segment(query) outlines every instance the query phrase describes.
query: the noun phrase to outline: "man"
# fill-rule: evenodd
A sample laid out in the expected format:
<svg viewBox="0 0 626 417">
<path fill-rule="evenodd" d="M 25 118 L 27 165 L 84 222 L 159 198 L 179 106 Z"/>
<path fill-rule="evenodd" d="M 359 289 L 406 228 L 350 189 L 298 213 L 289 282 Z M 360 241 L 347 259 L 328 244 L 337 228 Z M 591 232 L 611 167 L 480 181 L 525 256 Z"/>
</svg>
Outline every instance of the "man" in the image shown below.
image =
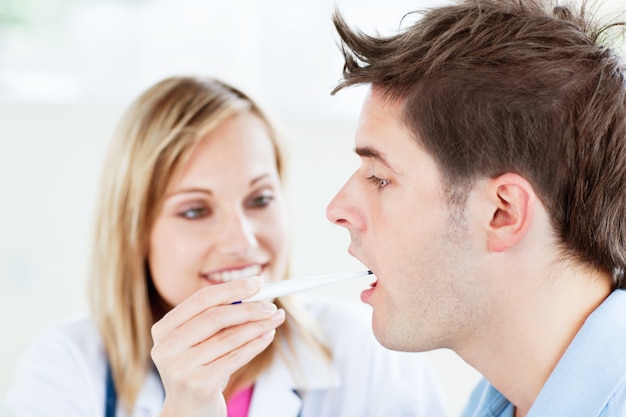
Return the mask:
<svg viewBox="0 0 626 417">
<path fill-rule="evenodd" d="M 567 417 L 626 416 L 626 200 L 626 94 L 624 70 L 616 54 L 598 42 L 607 30 L 595 27 L 583 12 L 530 0 L 467 0 L 427 11 L 416 23 L 390 38 L 374 37 L 350 29 L 338 12 L 334 17 L 345 57 L 344 78 L 335 91 L 358 83 L 371 85 L 360 116 L 354 143 L 362 163 L 329 205 L 326 216 L 351 233 L 350 253 L 371 269 L 378 279 L 360 298 L 373 307 L 373 330 L 378 340 L 388 348 L 405 351 L 423 351 L 449 347 L 485 376 L 473 394 L 463 416 Z"/>
</svg>

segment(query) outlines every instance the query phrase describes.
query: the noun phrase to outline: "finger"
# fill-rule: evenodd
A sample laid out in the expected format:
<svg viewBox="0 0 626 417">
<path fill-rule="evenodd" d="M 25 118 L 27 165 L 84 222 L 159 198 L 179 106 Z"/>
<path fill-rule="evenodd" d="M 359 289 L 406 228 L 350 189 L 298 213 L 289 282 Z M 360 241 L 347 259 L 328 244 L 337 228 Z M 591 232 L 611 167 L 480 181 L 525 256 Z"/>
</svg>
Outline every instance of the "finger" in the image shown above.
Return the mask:
<svg viewBox="0 0 626 417">
<path fill-rule="evenodd" d="M 207 383 L 212 386 L 227 378 L 247 364 L 267 348 L 274 339 L 276 332 L 274 328 L 248 341 L 239 347 L 228 352 L 207 364 L 200 367 L 204 373 Z"/>
<path fill-rule="evenodd" d="M 223 368 L 222 373 L 231 375 L 245 365 L 262 352 L 268 347 L 275 337 L 276 332 L 275 328 L 258 336 L 236 349 L 220 357 L 213 365 L 217 369 Z"/>
<path fill-rule="evenodd" d="M 252 340 L 272 331 L 284 322 L 285 318 L 284 310 L 277 310 L 270 318 L 260 321 L 250 322 L 226 329 L 220 332 L 212 338 L 191 348 L 180 351 L 174 351 L 169 344 L 156 344 L 152 349 L 152 357 L 156 365 L 165 369 L 172 378 L 177 379 L 176 375 L 183 377 L 188 377 L 190 373 L 194 373 L 196 368 L 200 368 L 213 362 L 248 343 Z"/>
<path fill-rule="evenodd" d="M 275 328 L 283 323 L 285 318 L 284 310 L 277 310 L 273 316 L 266 320 L 248 323 L 225 330 L 219 334 L 213 339 L 187 350 L 182 354 L 176 353 L 162 345 L 155 345 L 152 350 L 152 357 L 163 378 L 179 386 L 188 386 L 205 368 L 210 367 L 214 372 L 210 381 L 220 381 L 231 374 L 224 375 L 214 369 L 214 363 L 219 363 L 232 352 L 238 350 L 264 335 L 273 334 Z M 232 372 L 240 368 L 236 366 L 224 368 Z M 209 382 L 206 376 L 201 376 L 202 380 Z M 243 351 L 253 352 L 247 348 Z M 246 359 L 249 361 L 253 356 Z"/>
<path fill-rule="evenodd" d="M 247 298 L 255 294 L 259 291 L 261 282 L 259 277 L 249 278 L 206 287 L 198 291 L 178 305 L 164 316 L 153 330 L 153 337 L 168 333 L 202 312 L 208 308 L 217 305 L 229 305 L 236 301 Z"/>
<path fill-rule="evenodd" d="M 248 363 L 255 357 L 267 348 L 274 338 L 275 330 L 273 329 L 247 342 L 238 348 L 203 366 L 194 366 L 184 370 L 177 364 L 168 368 L 167 373 L 163 372 L 166 397 L 170 397 L 173 392 L 191 393 L 194 398 L 208 397 L 215 393 L 221 393 L 221 385 L 223 381 L 228 379 L 233 373 Z M 188 361 L 180 365 L 189 365 Z"/>
<path fill-rule="evenodd" d="M 210 343 L 201 343 L 193 348 L 193 352 L 194 359 L 198 365 L 205 365 L 213 362 L 239 349 L 251 341 L 273 331 L 285 321 L 285 310 L 279 309 L 269 319 L 254 322 L 250 322 L 233 327 L 228 328 L 221 331 L 211 338 Z"/>
<path fill-rule="evenodd" d="M 277 309 L 276 305 L 272 303 L 262 302 L 254 303 L 246 303 L 234 305 L 223 305 L 212 307 L 197 315 L 182 325 L 170 331 L 169 335 L 164 335 L 154 339 L 155 345 L 162 345 L 162 349 L 168 350 L 176 352 L 190 348 L 214 336 L 219 332 L 225 329 L 245 323 L 267 319 L 273 315 Z"/>
</svg>

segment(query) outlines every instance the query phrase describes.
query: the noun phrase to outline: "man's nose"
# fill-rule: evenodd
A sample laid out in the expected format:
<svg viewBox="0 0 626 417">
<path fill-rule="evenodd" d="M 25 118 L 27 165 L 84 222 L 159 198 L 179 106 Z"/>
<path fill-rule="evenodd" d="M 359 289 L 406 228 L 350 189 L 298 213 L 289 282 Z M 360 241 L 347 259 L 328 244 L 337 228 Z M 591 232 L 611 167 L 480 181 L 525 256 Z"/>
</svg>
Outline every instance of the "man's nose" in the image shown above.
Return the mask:
<svg viewBox="0 0 626 417">
<path fill-rule="evenodd" d="M 340 190 L 336 194 L 327 207 L 326 212 L 326 218 L 333 223 L 340 226 L 349 227 L 351 223 L 349 219 L 351 210 L 349 209 L 350 195 L 349 191 L 350 185 L 350 180 L 348 180 Z"/>
</svg>

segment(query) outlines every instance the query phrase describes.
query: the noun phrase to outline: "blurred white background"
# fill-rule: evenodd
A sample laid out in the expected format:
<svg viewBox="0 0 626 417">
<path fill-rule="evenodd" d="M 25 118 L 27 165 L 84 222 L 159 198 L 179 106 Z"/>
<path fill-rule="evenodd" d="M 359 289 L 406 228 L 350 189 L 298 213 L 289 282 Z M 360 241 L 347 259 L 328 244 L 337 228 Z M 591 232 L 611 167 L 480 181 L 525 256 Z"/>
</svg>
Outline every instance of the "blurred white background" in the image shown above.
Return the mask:
<svg viewBox="0 0 626 417">
<path fill-rule="evenodd" d="M 362 88 L 348 89 L 331 98 L 329 93 L 341 76 L 342 63 L 330 17 L 336 5 L 350 23 L 368 32 L 393 33 L 405 12 L 437 4 L 438 0 L 336 0 L 267 1 L 235 0 L 0 0 L 0 313 L 0 396 L 4 395 L 20 353 L 40 328 L 85 307 L 85 276 L 96 187 L 109 137 L 126 105 L 144 89 L 168 75 L 214 75 L 242 88 L 282 120 L 288 134 L 291 168 L 290 188 L 294 209 L 295 238 L 293 271 L 297 275 L 323 274 L 363 268 L 347 254 L 348 232 L 330 224 L 324 214 L 326 205 L 359 162 L 352 152 L 353 133 L 363 94 Z M 457 416 L 479 375 L 449 351 L 430 352 L 448 395 L 452 414 Z M 363 280 L 316 291 L 318 295 L 358 299 L 359 290 L 369 282 Z M 7 414 L 0 404 L 0 417 Z"/>
</svg>

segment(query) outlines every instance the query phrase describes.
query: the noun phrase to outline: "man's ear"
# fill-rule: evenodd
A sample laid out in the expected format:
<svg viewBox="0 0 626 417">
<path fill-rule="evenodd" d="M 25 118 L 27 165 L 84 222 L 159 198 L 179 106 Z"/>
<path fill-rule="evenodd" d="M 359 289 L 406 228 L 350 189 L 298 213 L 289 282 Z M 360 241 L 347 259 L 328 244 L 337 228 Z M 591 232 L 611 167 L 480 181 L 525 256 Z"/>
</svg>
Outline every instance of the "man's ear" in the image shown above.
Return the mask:
<svg viewBox="0 0 626 417">
<path fill-rule="evenodd" d="M 516 174 L 506 173 L 489 181 L 488 189 L 489 197 L 492 203 L 493 212 L 488 229 L 488 249 L 493 252 L 501 252 L 515 245 L 523 239 L 529 229 L 533 219 L 536 197 L 534 190 L 528 181 Z"/>
</svg>

